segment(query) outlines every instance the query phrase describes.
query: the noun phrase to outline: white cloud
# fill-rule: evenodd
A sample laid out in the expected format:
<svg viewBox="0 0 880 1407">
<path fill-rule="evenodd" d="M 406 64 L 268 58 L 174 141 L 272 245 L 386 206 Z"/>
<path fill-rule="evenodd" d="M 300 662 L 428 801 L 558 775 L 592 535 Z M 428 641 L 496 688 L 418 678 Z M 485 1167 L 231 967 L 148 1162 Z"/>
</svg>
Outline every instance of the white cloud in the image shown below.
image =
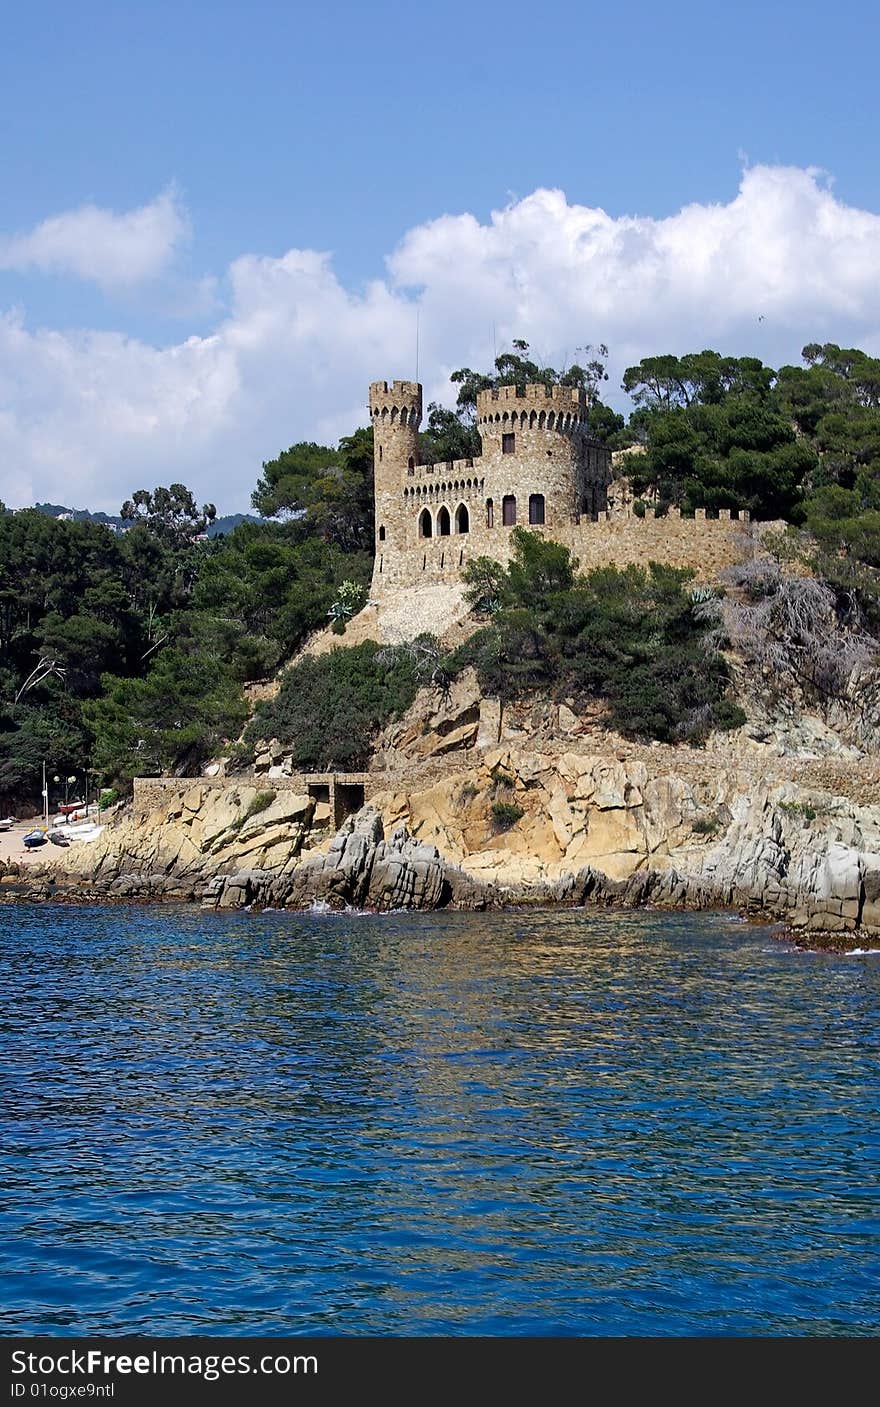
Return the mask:
<svg viewBox="0 0 880 1407">
<path fill-rule="evenodd" d="M 457 365 L 487 366 L 495 334 L 499 349 L 519 335 L 552 364 L 575 359 L 577 346 L 602 340 L 611 347 L 609 394 L 623 404 L 618 388 L 623 368 L 649 353 L 706 348 L 761 356 L 772 365 L 797 360 L 805 342 L 831 340 L 880 353 L 880 215 L 844 205 L 818 171 L 755 166 L 744 173 L 739 191 L 728 204 L 688 206 L 669 218 L 611 217 L 599 209 L 569 204 L 560 191 L 540 190 L 479 222 L 473 215 L 445 216 L 409 231 L 388 259 L 386 273 L 357 294 L 340 285 L 327 254 L 294 249 L 280 258 L 242 256 L 228 270 L 227 313 L 210 334 L 159 349 L 120 334 L 31 331 L 19 314 L 0 315 L 0 496 L 13 506 L 40 499 L 115 510 L 133 488 L 181 480 L 225 510 L 245 508 L 262 462 L 298 438 L 331 441 L 364 422 L 368 381 L 414 374 L 416 309 L 420 312 L 422 373 L 427 398 L 451 399 L 447 373 Z"/>
<path fill-rule="evenodd" d="M 189 222 L 173 188 L 138 209 L 119 214 L 90 204 L 48 218 L 26 233 L 0 239 L 0 270 L 71 275 L 109 289 L 127 288 L 159 276 L 166 269 L 180 246 L 189 236 Z"/>
</svg>

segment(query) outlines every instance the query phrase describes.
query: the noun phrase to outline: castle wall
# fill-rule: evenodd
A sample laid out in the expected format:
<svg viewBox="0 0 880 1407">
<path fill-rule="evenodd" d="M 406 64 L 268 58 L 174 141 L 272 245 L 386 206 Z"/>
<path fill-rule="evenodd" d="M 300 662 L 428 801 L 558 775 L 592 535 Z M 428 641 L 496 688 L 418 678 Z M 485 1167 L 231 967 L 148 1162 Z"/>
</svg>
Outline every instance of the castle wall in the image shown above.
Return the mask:
<svg viewBox="0 0 880 1407">
<path fill-rule="evenodd" d="M 568 546 L 584 570 L 607 565 L 642 565 L 651 560 L 694 570 L 700 580 L 711 581 L 719 571 L 757 551 L 756 531 L 744 513 L 740 518 L 725 511 L 710 520 L 702 510 L 685 519 L 674 509 L 662 518 L 635 516 L 625 501 L 608 512 L 612 454 L 588 434 L 589 403 L 583 390 L 554 385 L 503 386 L 477 394 L 477 421 L 483 453 L 477 458 L 430 465 L 418 464 L 418 428 L 422 408 L 421 388 L 416 382 L 374 382 L 369 389 L 375 440 L 376 516 L 376 553 L 371 593 L 377 599 L 387 590 L 433 581 L 455 581 L 466 564 L 482 554 L 505 563 L 510 559 L 512 526 L 528 527 Z"/>
<path fill-rule="evenodd" d="M 601 566 L 645 565 L 652 560 L 695 571 L 698 581 L 711 582 L 721 570 L 760 553 L 761 532 L 783 524 L 752 524 L 747 513 L 737 516 L 724 512 L 717 518 L 707 518 L 701 509 L 693 518 L 682 517 L 673 509 L 664 517 L 601 514 L 597 521 L 585 519 L 548 530 L 546 535 L 568 546 L 584 571 Z M 470 533 L 420 541 L 386 556 L 378 548 L 372 595 L 389 589 L 428 582 L 454 580 L 465 564 L 484 554 L 506 564 L 511 555 L 511 529 L 497 526 L 489 530 L 482 521 Z"/>
</svg>

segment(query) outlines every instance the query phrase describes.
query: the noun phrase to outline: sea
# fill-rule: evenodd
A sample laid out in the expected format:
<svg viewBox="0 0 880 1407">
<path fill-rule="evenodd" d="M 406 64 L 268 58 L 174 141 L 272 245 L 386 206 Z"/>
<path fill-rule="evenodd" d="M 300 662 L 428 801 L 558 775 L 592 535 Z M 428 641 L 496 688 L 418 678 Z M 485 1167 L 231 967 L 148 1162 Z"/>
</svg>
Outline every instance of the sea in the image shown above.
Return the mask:
<svg viewBox="0 0 880 1407">
<path fill-rule="evenodd" d="M 21 905 L 0 910 L 0 1333 L 8 1335 L 875 1336 L 880 1328 L 880 951 L 827 955 L 796 950 L 770 930 L 723 915 L 536 909 L 483 914 L 205 913 L 191 908 Z"/>
</svg>

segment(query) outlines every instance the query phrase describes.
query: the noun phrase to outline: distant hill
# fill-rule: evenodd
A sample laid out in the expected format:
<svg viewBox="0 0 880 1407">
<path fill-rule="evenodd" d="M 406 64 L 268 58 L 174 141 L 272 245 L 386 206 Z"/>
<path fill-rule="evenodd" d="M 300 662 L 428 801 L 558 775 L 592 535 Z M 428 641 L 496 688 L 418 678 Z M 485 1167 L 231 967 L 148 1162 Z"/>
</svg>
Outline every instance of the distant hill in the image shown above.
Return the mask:
<svg viewBox="0 0 880 1407">
<path fill-rule="evenodd" d="M 125 531 L 125 520 L 117 515 L 109 515 L 101 511 L 94 512 L 82 509 L 72 509 L 61 505 L 46 503 L 35 503 L 35 509 L 49 517 L 62 518 L 77 521 L 89 521 L 103 524 L 115 532 Z M 263 520 L 253 515 L 240 513 L 219 517 L 207 528 L 207 537 L 214 537 L 231 533 L 242 522 L 259 522 Z"/>
<path fill-rule="evenodd" d="M 230 533 L 243 522 L 255 523 L 267 521 L 251 514 L 238 513 L 224 516 L 216 519 L 207 529 L 207 537 L 213 537 Z"/>
<path fill-rule="evenodd" d="M 34 506 L 37 511 L 54 518 L 64 518 L 76 521 L 90 521 L 102 523 L 113 530 L 118 532 L 123 530 L 123 519 L 119 516 L 109 515 L 100 511 L 96 512 L 80 509 L 71 509 L 61 505 L 46 503 L 36 503 Z"/>
</svg>

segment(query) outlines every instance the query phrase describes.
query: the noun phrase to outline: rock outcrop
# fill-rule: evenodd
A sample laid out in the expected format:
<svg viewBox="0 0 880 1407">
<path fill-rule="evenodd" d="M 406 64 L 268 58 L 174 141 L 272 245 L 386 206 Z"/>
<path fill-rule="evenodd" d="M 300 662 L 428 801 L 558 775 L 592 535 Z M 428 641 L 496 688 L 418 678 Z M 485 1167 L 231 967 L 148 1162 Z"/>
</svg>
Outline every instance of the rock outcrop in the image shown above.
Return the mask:
<svg viewBox="0 0 880 1407">
<path fill-rule="evenodd" d="M 404 826 L 397 826 L 386 842 L 381 815 L 371 807 L 365 807 L 356 816 L 348 818 L 325 851 L 307 856 L 294 868 L 279 875 L 257 870 L 242 870 L 210 880 L 203 903 L 209 907 L 227 908 L 256 904 L 302 908 L 318 903 L 336 907 L 349 907 L 383 911 L 398 909 L 435 909 L 444 901 L 445 865 L 436 847 L 412 840 Z"/>
<path fill-rule="evenodd" d="M 96 844 L 53 856 L 54 867 L 0 876 L 0 894 L 57 895 L 80 898 L 196 900 L 215 908 L 324 904 L 375 909 L 455 907 L 486 908 L 514 903 L 579 903 L 727 908 L 780 919 L 812 942 L 818 934 L 848 935 L 853 944 L 880 933 L 880 760 L 763 749 L 751 737 L 713 738 L 705 749 L 633 744 L 602 730 L 601 720 L 579 715 L 565 703 L 507 707 L 480 697 L 473 674 L 464 674 L 447 694 L 424 689 L 413 709 L 381 738 L 368 794 L 370 805 L 332 834 L 329 804 L 263 778 L 157 782 L 151 796 L 110 824 Z M 284 766 L 273 751 L 270 765 Z"/>
</svg>

